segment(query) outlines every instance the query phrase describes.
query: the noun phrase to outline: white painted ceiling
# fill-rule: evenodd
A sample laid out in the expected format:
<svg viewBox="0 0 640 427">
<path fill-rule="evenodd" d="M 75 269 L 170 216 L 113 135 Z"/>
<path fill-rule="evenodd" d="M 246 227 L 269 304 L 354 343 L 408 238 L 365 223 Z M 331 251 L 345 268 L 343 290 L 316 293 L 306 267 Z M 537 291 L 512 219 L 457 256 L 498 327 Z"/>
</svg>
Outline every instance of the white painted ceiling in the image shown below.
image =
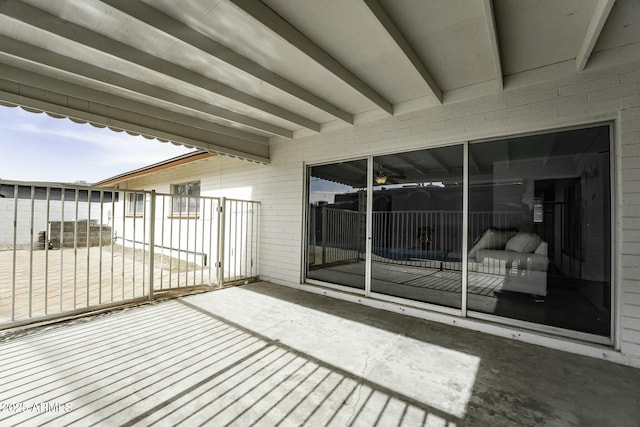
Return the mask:
<svg viewBox="0 0 640 427">
<path fill-rule="evenodd" d="M 16 104 L 119 129 L 123 129 L 212 151 L 267 162 L 269 138 L 312 134 L 403 113 L 495 93 L 517 84 L 533 84 L 540 78 L 560 78 L 596 69 L 640 60 L 640 2 L 636 0 L 268 0 L 81 0 L 7 0 L 0 2 L 0 102 Z"/>
</svg>

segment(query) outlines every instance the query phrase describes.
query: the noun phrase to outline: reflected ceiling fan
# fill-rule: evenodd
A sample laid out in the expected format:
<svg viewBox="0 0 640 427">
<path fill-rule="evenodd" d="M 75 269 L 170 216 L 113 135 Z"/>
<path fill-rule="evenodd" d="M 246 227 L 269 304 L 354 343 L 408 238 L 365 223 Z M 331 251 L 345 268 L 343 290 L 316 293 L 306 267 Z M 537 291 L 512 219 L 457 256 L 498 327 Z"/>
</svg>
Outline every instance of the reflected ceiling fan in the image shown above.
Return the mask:
<svg viewBox="0 0 640 427">
<path fill-rule="evenodd" d="M 383 185 L 387 183 L 391 179 L 404 179 L 407 177 L 403 174 L 399 173 L 388 167 L 379 164 L 378 172 L 374 172 L 374 183 L 377 185 Z"/>
<path fill-rule="evenodd" d="M 384 173 L 382 165 L 380 165 L 379 171 L 375 174 L 374 180 L 375 184 L 380 185 L 382 185 L 386 183 L 388 179 L 388 176 Z"/>
</svg>

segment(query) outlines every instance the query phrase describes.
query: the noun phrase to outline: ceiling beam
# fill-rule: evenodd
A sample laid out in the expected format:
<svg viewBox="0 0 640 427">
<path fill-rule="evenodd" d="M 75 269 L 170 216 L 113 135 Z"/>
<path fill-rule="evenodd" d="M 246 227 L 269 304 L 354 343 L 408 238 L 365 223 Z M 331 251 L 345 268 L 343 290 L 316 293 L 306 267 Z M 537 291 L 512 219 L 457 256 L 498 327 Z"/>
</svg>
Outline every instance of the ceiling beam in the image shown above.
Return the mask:
<svg viewBox="0 0 640 427">
<path fill-rule="evenodd" d="M 433 179 L 428 176 L 432 174 L 429 170 L 422 167 L 410 157 L 410 152 L 409 154 L 405 153 L 405 154 L 399 157 L 400 159 L 411 167 L 416 171 L 424 175 L 424 178 L 432 180 Z M 432 153 L 425 152 L 421 153 L 421 154 L 435 162 L 438 163 L 438 167 L 444 171 L 448 174 L 452 173 L 451 172 L 451 168 L 447 167 L 438 157 L 434 157 Z"/>
<path fill-rule="evenodd" d="M 549 161 L 550 161 L 555 150 L 556 145 L 558 141 L 558 133 L 554 133 L 548 149 L 544 154 L 544 156 L 542 164 L 543 167 L 546 167 Z"/>
<path fill-rule="evenodd" d="M 437 164 L 438 168 L 442 169 L 445 173 L 450 174 L 451 172 L 451 167 L 447 166 L 445 162 L 436 154 L 432 152 L 424 150 L 426 151 L 420 152 L 423 156 Z M 403 155 L 399 156 L 400 160 L 401 160 L 410 166 L 415 170 L 421 173 L 427 177 L 429 174 L 428 170 L 418 165 L 418 163 L 411 159 L 407 153 Z"/>
<path fill-rule="evenodd" d="M 350 162 L 346 162 L 342 163 L 337 163 L 334 168 L 328 169 L 322 167 L 322 172 L 320 172 L 318 178 L 331 181 L 350 186 L 354 188 L 366 188 L 367 174 L 366 169 L 362 169 Z"/>
<path fill-rule="evenodd" d="M 90 80 L 104 87 L 111 87 L 125 90 L 167 102 L 182 107 L 205 113 L 235 123 L 275 135 L 292 138 L 293 134 L 290 130 L 215 106 L 207 102 L 192 98 L 121 75 L 74 59 L 50 52 L 40 48 L 0 35 L 0 51 L 12 57 L 31 62 Z"/>
<path fill-rule="evenodd" d="M 479 173 L 480 171 L 479 165 L 471 153 L 470 151 L 468 154 L 468 158 L 470 166 L 477 172 Z"/>
<path fill-rule="evenodd" d="M 398 47 L 420 75 L 426 84 L 432 95 L 442 104 L 443 100 L 443 96 L 442 91 L 428 71 L 426 67 L 413 48 L 393 20 L 382 6 L 377 0 L 363 0 L 365 4 L 376 19 L 386 31 L 393 41 Z"/>
<path fill-rule="evenodd" d="M 233 4 L 302 52 L 315 61 L 387 113 L 393 116 L 393 105 L 334 58 L 266 5 L 260 1 L 250 0 L 228 0 Z"/>
<path fill-rule="evenodd" d="M 352 170 L 353 172 L 359 175 L 363 175 L 366 176 L 367 172 L 366 168 L 364 169 L 361 168 L 351 162 L 342 162 L 337 164 L 338 166 L 343 168 Z"/>
<path fill-rule="evenodd" d="M 506 168 L 509 169 L 511 168 L 511 157 L 512 157 L 510 140 L 509 139 L 505 139 L 504 141 L 505 147 L 506 160 L 505 165 L 506 163 Z"/>
<path fill-rule="evenodd" d="M 408 165 L 415 171 L 425 176 L 429 175 L 427 170 L 420 167 L 416 162 L 409 158 L 403 155 L 402 156 L 398 156 L 399 159 Z"/>
<path fill-rule="evenodd" d="M 221 61 L 257 78 L 345 122 L 353 125 L 353 115 L 345 111 L 287 79 L 269 70 L 252 60 L 241 55 L 220 43 L 189 27 L 181 22 L 142 2 L 133 2 L 129 0 L 100 0 L 104 3 L 148 25 L 172 36 L 179 40 L 197 48 Z"/>
<path fill-rule="evenodd" d="M 199 88 L 249 106 L 316 132 L 320 132 L 320 124 L 306 118 L 298 114 L 214 80 L 178 65 L 154 56 L 130 46 L 102 35 L 16 0 L 10 0 L 0 5 L 0 13 L 40 29 L 115 57 L 138 66 L 161 73 Z"/>
<path fill-rule="evenodd" d="M 596 142 L 601 141 L 601 134 L 604 133 L 605 135 L 609 132 L 607 127 L 599 127 L 597 131 L 593 132 L 589 132 L 591 137 L 588 143 L 582 145 L 582 149 L 581 154 L 593 152 L 593 147 Z"/>
<path fill-rule="evenodd" d="M 451 168 L 448 166 L 446 164 L 438 155 L 429 151 L 423 151 L 422 155 L 423 154 L 426 157 L 430 159 L 437 164 L 439 168 L 441 168 L 444 172 L 448 174 L 451 173 Z"/>
<path fill-rule="evenodd" d="M 580 72 L 584 70 L 608 17 L 610 12 L 616 0 L 598 0 L 593 14 L 590 21 L 584 38 L 576 56 L 576 64 L 577 72 Z"/>
<path fill-rule="evenodd" d="M 504 89 L 504 85 L 499 47 L 493 5 L 493 0 L 483 0 L 483 8 L 488 31 L 493 60 L 496 71 L 496 82 L 500 91 Z"/>
<path fill-rule="evenodd" d="M 387 165 L 381 165 L 381 166 L 383 170 L 385 169 L 389 171 L 390 173 L 394 175 L 393 178 L 405 179 L 406 177 L 404 171 Z"/>
</svg>

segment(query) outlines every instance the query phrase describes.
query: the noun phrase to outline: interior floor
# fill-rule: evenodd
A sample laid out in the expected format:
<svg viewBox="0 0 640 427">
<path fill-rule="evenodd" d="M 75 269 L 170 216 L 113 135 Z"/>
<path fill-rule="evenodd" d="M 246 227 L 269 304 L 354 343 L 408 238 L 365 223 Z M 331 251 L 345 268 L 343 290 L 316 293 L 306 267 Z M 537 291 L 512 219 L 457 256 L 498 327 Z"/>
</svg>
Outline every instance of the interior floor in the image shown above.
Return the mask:
<svg viewBox="0 0 640 427">
<path fill-rule="evenodd" d="M 530 294 L 502 290 L 503 277 L 498 275 L 469 272 L 468 289 L 468 310 L 544 325 L 602 336 L 610 337 L 610 314 L 598 309 L 581 293 L 577 287 L 567 285 L 570 281 L 559 276 L 549 276 L 547 294 L 544 299 L 537 298 Z M 423 302 L 456 308 L 461 307 L 462 277 L 461 271 L 426 267 L 417 267 L 390 263 L 372 262 L 372 292 Z M 364 289 L 365 262 L 362 261 L 313 269 L 308 276 L 313 279 L 359 289 Z"/>
</svg>

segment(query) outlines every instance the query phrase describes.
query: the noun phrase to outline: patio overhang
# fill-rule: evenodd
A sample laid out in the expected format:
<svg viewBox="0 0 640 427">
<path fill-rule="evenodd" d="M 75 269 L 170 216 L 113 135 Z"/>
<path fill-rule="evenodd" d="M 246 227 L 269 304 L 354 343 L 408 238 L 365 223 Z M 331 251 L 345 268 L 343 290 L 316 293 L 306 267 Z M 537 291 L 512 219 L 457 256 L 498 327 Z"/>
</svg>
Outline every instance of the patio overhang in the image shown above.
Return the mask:
<svg viewBox="0 0 640 427">
<path fill-rule="evenodd" d="M 107 127 L 268 164 L 270 141 L 327 132 L 410 112 L 446 106 L 516 88 L 640 61 L 640 7 L 635 0 L 580 0 L 521 2 L 463 0 L 455 2 L 368 0 L 362 2 L 261 0 L 197 0 L 186 3 L 169 1 L 89 0 L 85 1 L 7 0 L 0 3 L 0 102 Z"/>
</svg>

